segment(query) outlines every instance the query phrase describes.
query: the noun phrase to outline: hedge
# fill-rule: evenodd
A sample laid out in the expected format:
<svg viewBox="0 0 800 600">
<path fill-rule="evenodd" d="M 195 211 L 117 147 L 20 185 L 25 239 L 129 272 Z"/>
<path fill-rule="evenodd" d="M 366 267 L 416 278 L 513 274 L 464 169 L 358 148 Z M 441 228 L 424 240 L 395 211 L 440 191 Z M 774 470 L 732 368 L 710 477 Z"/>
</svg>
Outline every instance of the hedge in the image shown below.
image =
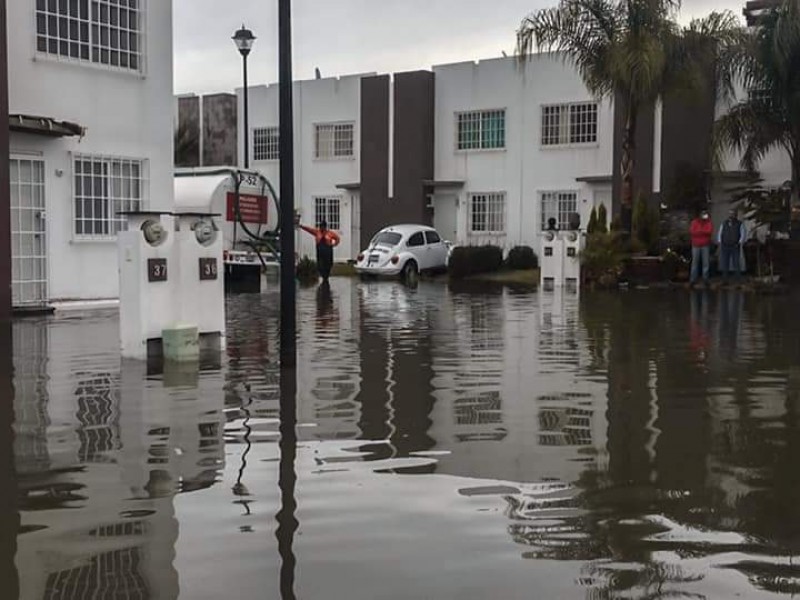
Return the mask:
<svg viewBox="0 0 800 600">
<path fill-rule="evenodd" d="M 499 271 L 503 265 L 503 252 L 500 247 L 491 245 L 481 246 L 459 246 L 453 249 L 448 266 L 450 275 L 453 279 L 459 279 L 478 274 Z"/>
<path fill-rule="evenodd" d="M 528 270 L 538 268 L 538 258 L 533 249 L 528 246 L 515 246 L 510 250 L 505 264 L 508 269 L 515 270 Z"/>
</svg>

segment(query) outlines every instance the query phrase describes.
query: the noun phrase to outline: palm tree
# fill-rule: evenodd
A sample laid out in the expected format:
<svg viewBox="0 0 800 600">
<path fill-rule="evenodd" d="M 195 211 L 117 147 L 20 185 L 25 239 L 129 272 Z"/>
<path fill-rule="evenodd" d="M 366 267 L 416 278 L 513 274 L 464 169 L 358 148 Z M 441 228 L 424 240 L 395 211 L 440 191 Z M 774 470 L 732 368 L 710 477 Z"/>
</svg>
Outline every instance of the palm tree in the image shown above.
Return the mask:
<svg viewBox="0 0 800 600">
<path fill-rule="evenodd" d="M 635 138 L 640 112 L 660 99 L 665 93 L 685 90 L 713 92 L 707 75 L 713 71 L 716 56 L 735 38 L 739 27 L 732 13 L 713 13 L 707 19 L 693 22 L 689 28 L 682 30 L 675 20 L 681 4 L 680 0 L 561 0 L 558 6 L 533 13 L 524 20 L 517 34 L 518 54 L 524 59 L 536 51 L 554 52 L 576 67 L 589 91 L 598 98 L 606 97 L 622 103 L 624 114 L 620 169 L 622 177 L 621 210 L 623 230 L 630 233 L 634 190 Z"/>
<path fill-rule="evenodd" d="M 800 200 L 800 4 L 795 0 L 783 0 L 761 14 L 753 27 L 746 32 L 731 65 L 733 73 L 748 92 L 747 97 L 737 102 L 715 124 L 715 142 L 718 150 L 732 150 L 741 154 L 741 167 L 753 172 L 770 151 L 781 150 L 787 152 L 791 162 L 791 186 L 792 204 L 796 206 Z"/>
</svg>

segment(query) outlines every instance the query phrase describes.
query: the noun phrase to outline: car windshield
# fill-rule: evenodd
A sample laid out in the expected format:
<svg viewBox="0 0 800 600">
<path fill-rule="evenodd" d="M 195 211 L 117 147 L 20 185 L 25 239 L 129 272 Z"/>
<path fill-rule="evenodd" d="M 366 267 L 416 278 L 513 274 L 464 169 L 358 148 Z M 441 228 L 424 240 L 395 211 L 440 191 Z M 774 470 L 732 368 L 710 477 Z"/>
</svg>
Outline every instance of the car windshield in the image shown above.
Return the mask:
<svg viewBox="0 0 800 600">
<path fill-rule="evenodd" d="M 371 245 L 376 245 L 380 244 L 385 245 L 392 247 L 397 245 L 400 241 L 402 237 L 401 234 L 393 232 L 380 232 L 372 239 Z"/>
</svg>

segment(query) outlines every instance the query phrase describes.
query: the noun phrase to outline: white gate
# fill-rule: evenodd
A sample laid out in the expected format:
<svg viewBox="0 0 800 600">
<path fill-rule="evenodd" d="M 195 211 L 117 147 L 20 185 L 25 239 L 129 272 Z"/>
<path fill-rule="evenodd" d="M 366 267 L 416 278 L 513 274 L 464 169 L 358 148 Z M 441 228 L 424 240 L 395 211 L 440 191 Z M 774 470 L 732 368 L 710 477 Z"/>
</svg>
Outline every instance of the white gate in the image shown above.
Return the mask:
<svg viewBox="0 0 800 600">
<path fill-rule="evenodd" d="M 12 245 L 12 302 L 15 307 L 27 307 L 44 306 L 48 299 L 47 278 L 46 213 L 44 175 L 44 161 L 36 159 L 12 158 L 10 162 L 10 198 Z"/>
</svg>

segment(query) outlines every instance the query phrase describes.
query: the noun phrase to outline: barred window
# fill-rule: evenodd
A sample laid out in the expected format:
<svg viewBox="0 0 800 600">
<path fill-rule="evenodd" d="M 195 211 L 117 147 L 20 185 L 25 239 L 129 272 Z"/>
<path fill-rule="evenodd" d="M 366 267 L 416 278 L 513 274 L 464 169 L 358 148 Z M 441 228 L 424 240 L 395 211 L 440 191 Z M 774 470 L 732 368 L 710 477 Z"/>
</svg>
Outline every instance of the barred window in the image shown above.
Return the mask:
<svg viewBox="0 0 800 600">
<path fill-rule="evenodd" d="M 279 127 L 263 127 L 253 129 L 253 157 L 255 161 L 279 160 Z"/>
<path fill-rule="evenodd" d="M 324 220 L 327 224 L 327 228 L 336 231 L 341 230 L 340 215 L 340 197 L 315 197 L 315 223 L 317 228 Z"/>
<path fill-rule="evenodd" d="M 505 212 L 506 198 L 505 193 L 481 193 L 470 195 L 470 207 L 469 214 L 470 218 L 469 231 L 475 233 L 505 233 Z"/>
<path fill-rule="evenodd" d="M 773 102 L 773 94 L 769 89 L 759 88 L 754 88 L 749 90 L 748 95 L 748 99 L 751 104 L 764 106 L 768 108 L 772 106 Z"/>
<path fill-rule="evenodd" d="M 320 159 L 350 158 L 354 157 L 354 123 L 329 123 L 315 125 L 315 158 Z"/>
<path fill-rule="evenodd" d="M 118 213 L 141 210 L 146 199 L 147 182 L 146 177 L 146 161 L 138 159 L 116 158 L 82 155 L 76 155 L 74 162 L 74 180 L 75 232 L 77 237 L 98 238 L 110 238 L 126 228 L 126 218 Z"/>
<path fill-rule="evenodd" d="M 457 150 L 482 150 L 501 149 L 505 148 L 505 109 L 499 110 L 476 111 L 457 113 Z"/>
<path fill-rule="evenodd" d="M 581 103 L 542 106 L 542 135 L 541 142 L 543 146 L 588 144 L 597 142 L 598 120 L 598 104 L 594 102 L 585 102 Z"/>
<path fill-rule="evenodd" d="M 577 192 L 571 191 L 565 192 L 543 192 L 541 195 L 541 208 L 542 212 L 541 225 L 542 230 L 547 229 L 547 224 L 550 218 L 555 218 L 558 229 L 568 229 L 570 222 L 570 215 L 577 212 Z"/>
<path fill-rule="evenodd" d="M 41 53 L 133 71 L 141 71 L 143 67 L 143 37 L 142 32 L 145 0 L 36 0 L 37 51 Z"/>
</svg>

